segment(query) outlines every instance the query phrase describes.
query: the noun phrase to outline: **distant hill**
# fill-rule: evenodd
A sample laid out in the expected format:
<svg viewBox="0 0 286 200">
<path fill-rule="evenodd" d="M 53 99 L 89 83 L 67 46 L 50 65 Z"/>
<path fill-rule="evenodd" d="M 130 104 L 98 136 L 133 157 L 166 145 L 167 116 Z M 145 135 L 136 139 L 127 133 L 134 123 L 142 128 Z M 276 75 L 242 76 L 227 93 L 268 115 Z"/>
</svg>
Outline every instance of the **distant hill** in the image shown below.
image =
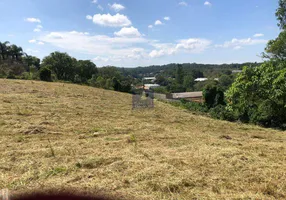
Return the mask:
<svg viewBox="0 0 286 200">
<path fill-rule="evenodd" d="M 23 192 L 33 192 L 37 190 L 52 190 L 61 191 L 66 190 L 79 191 L 95 194 L 105 192 L 116 196 L 116 199 L 159 199 L 286 199 L 286 185 L 285 178 L 286 164 L 285 160 L 286 136 L 284 132 L 247 125 L 215 120 L 206 117 L 198 116 L 186 111 L 161 102 L 155 101 L 155 109 L 132 110 L 132 96 L 129 94 L 72 84 L 0 79 L 0 188 L 8 188 L 14 195 Z"/>
<path fill-rule="evenodd" d="M 128 68 L 118 68 L 125 76 L 130 75 L 136 78 L 141 78 L 145 76 L 154 76 L 157 74 L 169 75 L 170 76 L 174 74 L 177 66 L 179 64 L 173 63 L 165 65 L 154 65 L 146 67 Z M 261 64 L 262 63 L 253 63 L 247 62 L 249 63 L 243 63 L 239 64 L 235 63 L 231 64 L 204 64 L 190 63 L 186 63 L 182 64 L 184 71 L 188 73 L 192 70 L 199 70 L 203 72 L 209 71 L 212 70 L 239 70 L 243 68 L 243 66 L 257 66 Z"/>
</svg>

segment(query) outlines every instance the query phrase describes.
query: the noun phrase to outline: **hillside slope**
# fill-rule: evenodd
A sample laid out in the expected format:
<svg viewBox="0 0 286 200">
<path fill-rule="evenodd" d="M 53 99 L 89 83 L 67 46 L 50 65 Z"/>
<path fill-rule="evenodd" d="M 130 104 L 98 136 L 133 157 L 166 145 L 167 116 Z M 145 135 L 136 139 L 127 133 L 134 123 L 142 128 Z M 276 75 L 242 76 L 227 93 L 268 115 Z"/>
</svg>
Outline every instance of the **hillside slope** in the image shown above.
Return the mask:
<svg viewBox="0 0 286 200">
<path fill-rule="evenodd" d="M 6 80 L 0 79 L 0 188 L 8 188 L 15 193 L 32 191 L 38 189 L 44 190 L 56 188 L 58 190 L 71 189 L 94 193 L 101 191 L 108 191 L 115 195 L 119 194 L 140 199 L 286 199 L 286 137 L 285 132 L 271 130 L 248 125 L 244 125 L 219 121 L 200 116 L 193 115 L 185 111 L 160 102 L 155 102 L 155 109 L 131 110 L 131 95 L 71 84 L 38 82 L 34 81 Z"/>
</svg>

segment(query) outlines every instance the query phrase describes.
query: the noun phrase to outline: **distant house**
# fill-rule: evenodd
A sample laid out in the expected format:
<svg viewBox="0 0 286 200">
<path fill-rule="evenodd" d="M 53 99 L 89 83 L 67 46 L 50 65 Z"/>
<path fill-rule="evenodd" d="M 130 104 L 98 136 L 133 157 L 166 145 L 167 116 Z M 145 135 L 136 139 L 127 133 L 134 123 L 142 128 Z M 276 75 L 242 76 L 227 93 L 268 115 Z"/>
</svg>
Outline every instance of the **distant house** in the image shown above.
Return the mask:
<svg viewBox="0 0 286 200">
<path fill-rule="evenodd" d="M 184 99 L 188 101 L 199 102 L 203 102 L 203 92 L 201 91 L 197 91 L 199 92 L 189 92 L 179 93 L 175 93 L 167 94 L 166 97 L 168 99 L 175 99 L 177 100 Z"/>
<path fill-rule="evenodd" d="M 208 78 L 198 78 L 194 80 L 196 82 L 204 82 L 204 81 L 208 81 L 209 79 Z M 219 79 L 218 78 L 215 78 L 213 80 L 215 80 L 215 81 L 219 81 Z M 212 79 L 211 80 L 212 80 Z"/>
<path fill-rule="evenodd" d="M 144 89 L 147 90 L 151 90 L 149 89 L 160 87 L 160 85 L 158 84 L 144 84 Z"/>
<path fill-rule="evenodd" d="M 203 82 L 208 80 L 208 78 L 198 78 L 193 81 L 197 82 Z"/>
<path fill-rule="evenodd" d="M 144 77 L 143 80 L 143 82 L 149 82 L 154 83 L 156 81 L 156 77 Z"/>
</svg>

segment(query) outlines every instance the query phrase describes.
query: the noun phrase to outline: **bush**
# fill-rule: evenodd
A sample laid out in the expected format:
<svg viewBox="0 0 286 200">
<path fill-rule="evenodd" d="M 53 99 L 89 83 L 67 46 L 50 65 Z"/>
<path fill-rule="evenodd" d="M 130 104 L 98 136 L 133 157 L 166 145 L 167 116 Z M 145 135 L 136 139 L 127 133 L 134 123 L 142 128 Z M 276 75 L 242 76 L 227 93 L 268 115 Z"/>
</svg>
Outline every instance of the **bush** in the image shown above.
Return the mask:
<svg viewBox="0 0 286 200">
<path fill-rule="evenodd" d="M 11 71 L 10 70 L 6 78 L 9 79 L 16 79 L 16 78 L 15 74 Z"/>
<path fill-rule="evenodd" d="M 182 102 L 184 106 L 184 108 L 185 108 L 192 111 L 201 112 L 205 113 L 209 111 L 208 110 L 207 106 L 203 105 L 205 104 L 194 102 L 186 102 L 183 100 Z"/>
<path fill-rule="evenodd" d="M 235 121 L 237 120 L 237 116 L 235 116 L 235 114 L 229 110 L 228 110 L 226 106 L 220 105 L 219 105 L 215 107 L 210 109 L 209 112 L 211 117 L 217 119 L 231 121 Z"/>
<path fill-rule="evenodd" d="M 29 72 L 25 72 L 21 75 L 21 79 L 28 80 L 32 80 L 32 77 L 30 73 Z"/>
<path fill-rule="evenodd" d="M 205 105 L 209 108 L 212 108 L 217 106 L 218 105 L 225 105 L 224 97 L 224 93 L 223 92 L 220 88 L 215 85 L 207 85 L 203 92 L 203 96 L 205 101 Z"/>
<path fill-rule="evenodd" d="M 76 74 L 73 81 L 75 83 L 81 83 L 82 82 L 81 77 L 77 74 Z"/>
<path fill-rule="evenodd" d="M 156 93 L 167 94 L 168 92 L 166 88 L 167 87 L 162 86 L 162 87 L 153 88 L 152 90 Z"/>
<path fill-rule="evenodd" d="M 46 67 L 44 67 L 40 69 L 39 76 L 40 76 L 40 80 L 45 81 L 51 82 L 52 80 L 52 73 L 50 69 Z"/>
</svg>

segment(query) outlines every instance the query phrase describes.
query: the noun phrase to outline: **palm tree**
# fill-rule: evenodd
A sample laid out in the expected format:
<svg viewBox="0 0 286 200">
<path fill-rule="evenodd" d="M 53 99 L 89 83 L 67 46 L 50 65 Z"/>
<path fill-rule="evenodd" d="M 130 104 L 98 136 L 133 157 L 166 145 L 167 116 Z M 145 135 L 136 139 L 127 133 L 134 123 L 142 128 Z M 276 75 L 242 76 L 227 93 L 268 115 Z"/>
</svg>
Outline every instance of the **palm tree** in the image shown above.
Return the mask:
<svg viewBox="0 0 286 200">
<path fill-rule="evenodd" d="M 0 54 L 1 54 L 3 61 L 5 58 L 5 54 L 7 59 L 8 54 L 7 56 L 8 51 L 8 48 L 10 43 L 7 41 L 3 43 L 1 41 L 0 44 Z"/>
<path fill-rule="evenodd" d="M 11 45 L 9 49 L 10 54 L 12 57 L 12 59 L 20 60 L 19 59 L 23 54 L 23 50 L 22 48 L 17 46 L 18 45 Z"/>
</svg>

